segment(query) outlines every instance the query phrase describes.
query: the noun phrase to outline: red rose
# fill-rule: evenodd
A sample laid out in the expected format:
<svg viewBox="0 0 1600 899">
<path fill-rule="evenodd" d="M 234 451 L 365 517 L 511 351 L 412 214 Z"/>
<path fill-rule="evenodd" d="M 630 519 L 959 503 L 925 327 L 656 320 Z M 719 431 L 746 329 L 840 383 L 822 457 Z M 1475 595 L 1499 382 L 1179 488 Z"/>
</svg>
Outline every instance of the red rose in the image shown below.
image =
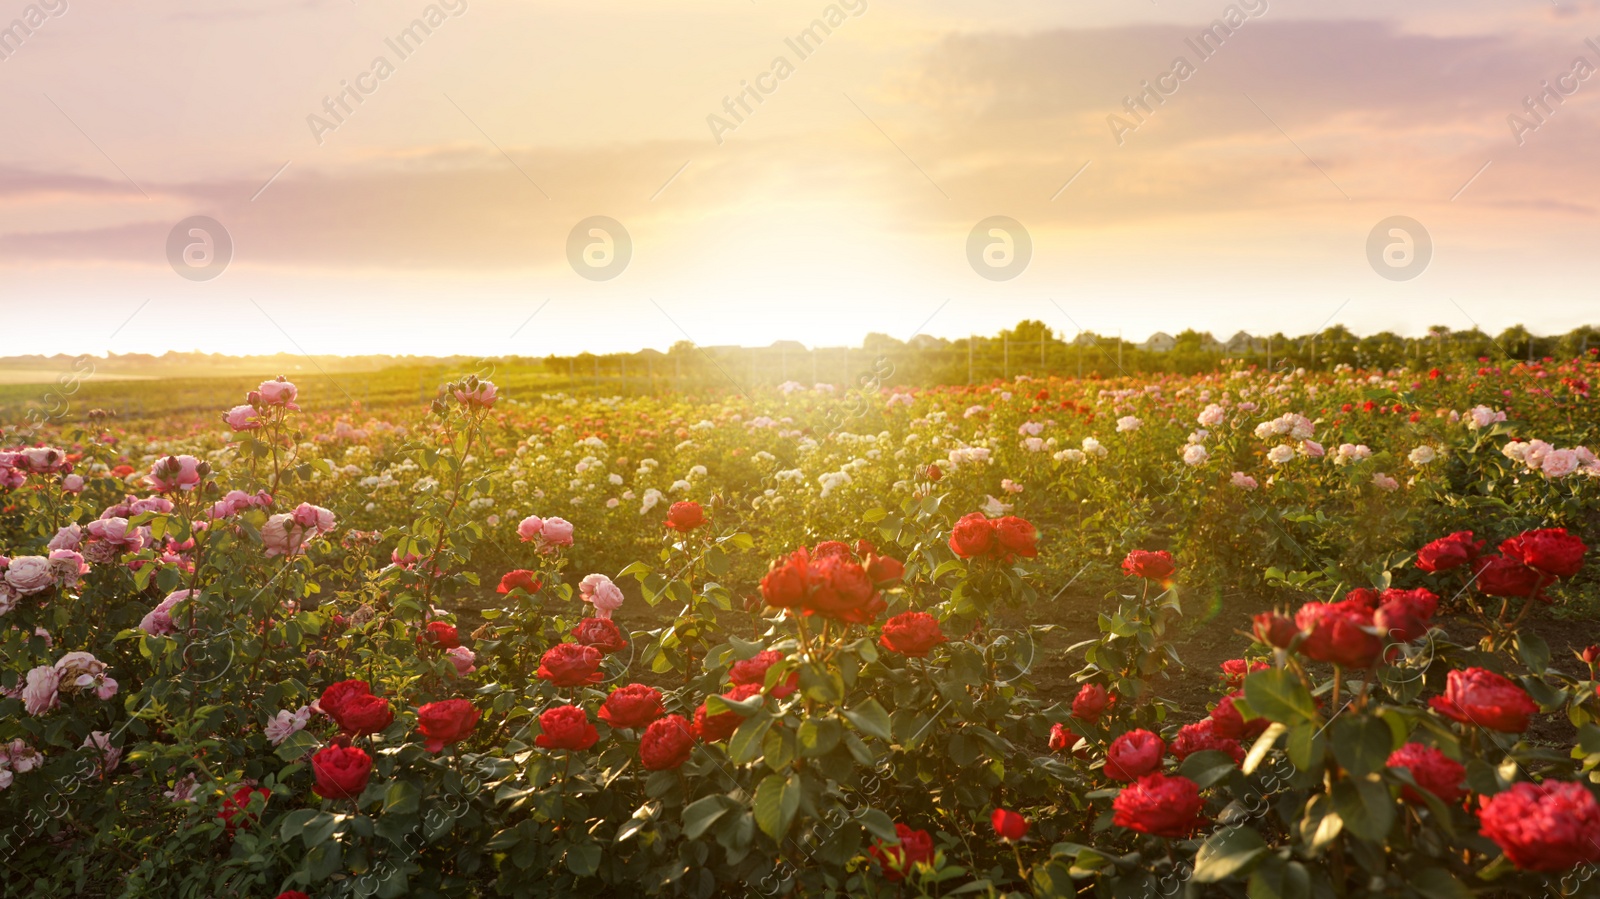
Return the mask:
<svg viewBox="0 0 1600 899">
<path fill-rule="evenodd" d="M 1072 703 L 1072 713 L 1073 717 L 1091 724 L 1096 723 L 1108 703 L 1108 695 L 1104 686 L 1096 683 L 1084 683 Z"/>
<path fill-rule="evenodd" d="M 1062 724 L 1052 724 L 1048 745 L 1051 751 L 1058 752 L 1068 749 L 1080 738 Z"/>
<path fill-rule="evenodd" d="M 535 739 L 536 745 L 548 749 L 587 750 L 598 740 L 598 731 L 590 722 L 584 709 L 570 704 L 549 708 L 539 715 L 541 734 Z"/>
<path fill-rule="evenodd" d="M 263 804 L 270 799 L 271 794 L 268 790 L 248 785 L 240 785 L 224 800 L 217 816 L 223 820 L 226 832 L 231 835 L 239 827 L 250 828 L 257 822 L 258 814 L 249 810 L 253 797 L 260 794 Z"/>
<path fill-rule="evenodd" d="M 806 599 L 808 588 L 809 555 L 806 550 L 800 549 L 773 564 L 760 583 L 761 591 L 766 604 L 774 608 L 798 609 Z"/>
<path fill-rule="evenodd" d="M 783 661 L 785 657 L 782 652 L 767 650 L 757 653 L 754 657 L 736 662 L 730 667 L 729 678 L 733 685 L 754 685 L 765 688 L 768 669 L 773 665 Z M 774 685 L 770 695 L 781 700 L 794 694 L 798 685 L 798 671 L 792 671 L 784 681 Z"/>
<path fill-rule="evenodd" d="M 935 464 L 930 464 L 926 470 L 926 477 L 933 482 L 937 482 L 942 479 L 943 473 L 939 466 Z"/>
<path fill-rule="evenodd" d="M 615 652 L 629 647 L 629 641 L 614 621 L 610 619 L 589 617 L 584 619 L 570 632 L 578 644 L 596 648 L 605 653 Z"/>
<path fill-rule="evenodd" d="M 553 646 L 543 654 L 536 676 L 549 681 L 556 687 L 571 687 L 601 682 L 605 675 L 599 670 L 603 657 L 601 650 L 595 647 L 574 643 L 561 643 Z"/>
<path fill-rule="evenodd" d="M 669 509 L 668 517 L 664 523 L 665 527 L 685 534 L 705 524 L 707 520 L 703 509 L 699 503 L 691 501 L 681 501 L 673 504 Z"/>
<path fill-rule="evenodd" d="M 1013 811 L 1001 808 L 997 808 L 992 814 L 991 823 L 996 835 L 1005 840 L 1013 841 L 1022 839 L 1030 829 L 1029 823 L 1024 816 Z"/>
<path fill-rule="evenodd" d="M 372 768 L 372 760 L 365 751 L 357 747 L 333 745 L 320 750 L 312 757 L 311 764 L 315 781 L 314 788 L 315 793 L 325 799 L 356 799 L 364 791 L 369 781 Z"/>
<path fill-rule="evenodd" d="M 1027 558 L 1035 558 L 1039 554 L 1036 547 L 1037 533 L 1033 523 L 1015 516 L 1006 516 L 994 521 L 995 533 L 1001 547 L 1007 554 Z"/>
<path fill-rule="evenodd" d="M 695 712 L 695 734 L 702 740 L 708 743 L 724 740 L 731 736 L 745 718 L 733 710 L 713 714 L 709 714 L 706 706 L 703 702 Z M 761 694 L 762 690 L 760 685 L 746 684 L 735 686 L 728 692 L 722 695 L 723 699 L 733 702 L 739 702 Z"/>
<path fill-rule="evenodd" d="M 275 899 L 311 899 L 306 893 L 290 889 L 279 894 Z"/>
<path fill-rule="evenodd" d="M 886 605 L 878 594 L 872 580 L 861 565 L 848 556 L 831 555 L 814 560 L 810 566 L 811 591 L 802 605 L 806 613 L 849 623 L 866 623 L 872 621 Z"/>
<path fill-rule="evenodd" d="M 1430 542 L 1420 549 L 1417 554 L 1417 566 L 1419 570 L 1429 573 L 1436 573 L 1450 570 L 1473 563 L 1478 557 L 1485 545 L 1484 541 L 1476 540 L 1472 531 L 1460 531 Z"/>
<path fill-rule="evenodd" d="M 1133 781 L 1142 776 L 1158 770 L 1165 751 L 1165 745 L 1159 736 L 1147 730 L 1137 729 L 1123 734 L 1112 741 L 1108 749 L 1104 773 L 1111 779 L 1122 781 Z"/>
<path fill-rule="evenodd" d="M 1587 547 L 1579 537 L 1568 533 L 1565 528 L 1551 528 L 1526 531 L 1501 543 L 1500 548 L 1501 552 L 1546 575 L 1558 578 L 1573 577 L 1581 568 Z"/>
<path fill-rule="evenodd" d="M 1384 647 L 1383 640 L 1366 630 L 1373 626 L 1373 612 L 1359 597 L 1334 603 L 1308 602 L 1297 611 L 1295 620 L 1301 630 L 1308 633 L 1298 649 L 1313 660 L 1354 668 L 1368 668 L 1377 660 Z"/>
<path fill-rule="evenodd" d="M 866 558 L 865 568 L 869 577 L 874 584 L 881 586 L 891 586 L 902 579 L 904 572 L 904 564 L 899 560 L 888 557 L 869 554 Z"/>
<path fill-rule="evenodd" d="M 353 735 L 368 735 L 378 733 L 384 730 L 393 722 L 394 714 L 387 700 L 370 694 L 359 694 L 351 697 L 342 704 L 332 716 L 344 732 Z"/>
<path fill-rule="evenodd" d="M 541 588 L 542 584 L 536 577 L 534 571 L 523 569 L 511 570 L 503 575 L 496 591 L 501 594 L 506 594 L 515 589 L 520 589 L 529 594 L 535 593 Z"/>
<path fill-rule="evenodd" d="M 1533 597 L 1538 595 L 1547 580 L 1538 571 L 1525 565 L 1519 558 L 1503 555 L 1482 558 L 1474 564 L 1475 583 L 1480 591 L 1489 596 L 1508 597 Z"/>
<path fill-rule="evenodd" d="M 1268 669 L 1270 664 L 1260 661 L 1250 662 L 1243 659 L 1225 660 L 1220 666 L 1225 684 L 1229 690 L 1236 690 L 1242 687 L 1244 679 L 1250 674 L 1259 671 Z M 1287 619 L 1283 620 L 1288 623 Z"/>
<path fill-rule="evenodd" d="M 1124 559 L 1122 567 L 1127 575 L 1154 581 L 1164 581 L 1170 578 L 1175 571 L 1175 567 L 1171 554 L 1166 551 L 1156 551 L 1132 550 Z"/>
<path fill-rule="evenodd" d="M 669 715 L 652 722 L 641 737 L 640 748 L 641 765 L 644 769 L 652 771 L 676 769 L 687 761 L 693 749 L 694 739 L 689 722 L 681 715 Z"/>
<path fill-rule="evenodd" d="M 1171 746 L 1172 754 L 1181 761 L 1193 753 L 1206 750 L 1219 751 L 1231 756 L 1236 764 L 1243 763 L 1244 752 L 1237 740 L 1223 736 L 1216 731 L 1217 721 L 1209 717 L 1198 722 L 1183 726 Z"/>
<path fill-rule="evenodd" d="M 898 845 L 889 845 L 878 839 L 868 851 L 878 863 L 885 878 L 892 882 L 899 882 L 919 864 L 930 863 L 935 855 L 932 837 L 924 830 L 914 830 L 904 824 L 895 823 Z"/>
<path fill-rule="evenodd" d="M 858 558 L 865 559 L 869 556 L 876 553 L 876 546 L 870 541 L 863 538 L 856 541 L 854 549 L 854 553 Z"/>
<path fill-rule="evenodd" d="M 1197 785 L 1186 777 L 1147 774 L 1121 790 L 1113 801 L 1113 824 L 1142 833 L 1171 838 L 1181 838 L 1191 835 L 1204 821 L 1201 815 L 1204 805 Z"/>
<path fill-rule="evenodd" d="M 951 549 L 957 556 L 967 559 L 989 555 L 998 541 L 994 524 L 980 512 L 973 512 L 962 517 L 953 528 L 948 543 Z"/>
<path fill-rule="evenodd" d="M 1290 618 L 1276 612 L 1267 612 L 1256 615 L 1253 620 L 1255 639 L 1259 642 L 1279 648 L 1288 648 L 1299 634 L 1299 629 Z"/>
<path fill-rule="evenodd" d="M 845 558 L 854 558 L 854 552 L 848 544 L 837 540 L 820 541 L 811 551 L 811 557 L 816 560 L 832 557 Z"/>
<path fill-rule="evenodd" d="M 1261 735 L 1271 723 L 1264 717 L 1258 716 L 1248 721 L 1244 720 L 1242 714 L 1235 706 L 1235 701 L 1243 697 L 1243 690 L 1238 690 L 1222 698 L 1210 714 L 1210 719 L 1213 723 L 1212 731 L 1216 736 L 1232 740 L 1253 740 Z M 1173 751 L 1177 751 L 1175 742 Z"/>
<path fill-rule="evenodd" d="M 438 753 L 447 744 L 459 741 L 470 735 L 479 719 L 481 713 L 466 699 L 452 699 L 424 704 L 418 711 L 418 727 L 425 739 L 425 746 L 429 752 Z"/>
<path fill-rule="evenodd" d="M 1524 690 L 1505 677 L 1480 667 L 1449 671 L 1445 695 L 1430 700 L 1430 704 L 1436 711 L 1459 722 L 1478 725 L 1498 732 L 1518 734 L 1527 730 L 1531 715 L 1538 711 L 1538 707 Z"/>
<path fill-rule="evenodd" d="M 909 657 L 924 658 L 935 646 L 948 640 L 942 632 L 937 618 L 927 612 L 909 611 L 892 617 L 885 622 L 879 644 L 885 648 Z"/>
<path fill-rule="evenodd" d="M 1401 642 L 1411 642 L 1425 635 L 1430 627 L 1432 617 L 1437 608 L 1438 597 L 1426 589 L 1405 590 L 1389 589 L 1381 594 L 1379 607 L 1374 614 L 1373 623 L 1380 633 L 1389 639 Z"/>
<path fill-rule="evenodd" d="M 371 689 L 368 683 L 362 680 L 350 679 L 333 684 L 325 688 L 317 704 L 322 712 L 337 720 L 337 712 L 350 698 L 362 695 L 371 695 Z"/>
<path fill-rule="evenodd" d="M 1505 792 L 1483 799 L 1479 816 L 1481 833 L 1495 842 L 1518 868 L 1531 871 L 1556 872 L 1600 861 L 1600 808 L 1591 792 L 1580 783 L 1546 781 L 1542 784 L 1518 783 Z"/>
<path fill-rule="evenodd" d="M 635 683 L 617 689 L 609 695 L 599 711 L 598 716 L 614 728 L 637 728 L 645 726 L 663 715 L 662 695 L 659 690 L 649 686 Z"/>
<path fill-rule="evenodd" d="M 426 624 L 426 634 L 419 634 L 419 641 L 426 640 L 443 649 L 452 649 L 460 646 L 460 642 L 457 629 L 453 626 L 443 621 L 431 621 Z"/>
<path fill-rule="evenodd" d="M 1414 781 L 1423 789 L 1435 795 L 1447 805 L 1457 804 L 1465 792 L 1462 786 L 1465 775 L 1465 768 L 1436 748 L 1416 743 L 1407 743 L 1392 753 L 1386 763 L 1387 767 L 1407 770 Z M 1408 802 L 1421 804 L 1426 801 L 1411 786 L 1403 786 L 1401 796 Z"/>
</svg>

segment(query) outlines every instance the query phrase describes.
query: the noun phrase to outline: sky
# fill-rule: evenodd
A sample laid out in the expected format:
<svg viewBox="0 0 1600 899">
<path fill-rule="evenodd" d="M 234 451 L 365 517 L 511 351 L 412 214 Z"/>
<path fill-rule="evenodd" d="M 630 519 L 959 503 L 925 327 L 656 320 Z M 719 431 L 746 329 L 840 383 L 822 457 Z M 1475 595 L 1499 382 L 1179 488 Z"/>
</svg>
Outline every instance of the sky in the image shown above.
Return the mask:
<svg viewBox="0 0 1600 899">
<path fill-rule="evenodd" d="M 866 333 L 960 337 L 1039 318 L 1068 339 L 1082 329 L 1139 340 L 1159 329 L 1304 333 L 1339 323 L 1358 333 L 1523 325 L 1544 334 L 1599 321 L 1600 2 L 1593 0 L 1342 0 L 1338 4 L 1283 0 L 1020 0 L 1002 5 L 922 0 L 624 0 L 588 4 L 491 0 L 1 1 L 0 76 L 0 354 L 110 352 L 557 354 L 797 340 L 809 345 L 857 344 Z"/>
</svg>

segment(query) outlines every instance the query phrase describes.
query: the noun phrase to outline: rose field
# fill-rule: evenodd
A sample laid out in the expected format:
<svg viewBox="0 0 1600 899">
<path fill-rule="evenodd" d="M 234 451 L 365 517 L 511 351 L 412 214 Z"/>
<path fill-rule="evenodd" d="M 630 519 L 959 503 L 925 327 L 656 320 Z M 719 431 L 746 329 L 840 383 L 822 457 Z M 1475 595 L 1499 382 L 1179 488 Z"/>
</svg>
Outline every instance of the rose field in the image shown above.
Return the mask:
<svg viewBox="0 0 1600 899">
<path fill-rule="evenodd" d="M 1600 471 L 1600 360 L 1582 357 L 1385 370 L 1258 368 L 1081 379 L 1025 378 L 926 389 L 784 385 L 715 394 L 612 397 L 504 389 L 476 374 L 429 386 L 431 400 L 367 408 L 279 376 L 206 412 L 129 420 L 86 409 L 0 441 L 0 895 L 36 897 L 769 896 L 1426 897 L 1600 895 Z"/>
</svg>

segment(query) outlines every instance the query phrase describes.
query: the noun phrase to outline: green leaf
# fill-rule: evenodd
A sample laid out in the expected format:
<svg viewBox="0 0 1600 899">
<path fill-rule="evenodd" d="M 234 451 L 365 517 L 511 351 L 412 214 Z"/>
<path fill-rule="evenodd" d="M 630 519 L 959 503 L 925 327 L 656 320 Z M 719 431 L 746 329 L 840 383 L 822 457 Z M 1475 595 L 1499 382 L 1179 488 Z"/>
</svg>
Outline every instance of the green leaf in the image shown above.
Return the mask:
<svg viewBox="0 0 1600 899">
<path fill-rule="evenodd" d="M 1407 875 L 1408 882 L 1413 889 L 1428 899 L 1471 899 L 1475 894 L 1446 870 L 1442 868 L 1433 867 L 1424 869 L 1414 874 Z"/>
<path fill-rule="evenodd" d="M 1228 754 L 1214 750 L 1205 750 L 1190 754 L 1180 765 L 1179 773 L 1193 781 L 1201 788 L 1209 787 L 1226 777 L 1235 770 L 1234 762 Z"/>
<path fill-rule="evenodd" d="M 732 808 L 729 798 L 719 794 L 704 797 L 688 805 L 683 812 L 683 837 L 692 840 L 697 839 L 702 835 L 723 815 Z"/>
<path fill-rule="evenodd" d="M 798 809 L 801 792 L 798 781 L 779 774 L 770 774 L 757 787 L 754 803 L 754 815 L 759 828 L 770 837 L 781 842 Z"/>
<path fill-rule="evenodd" d="M 1254 713 L 1270 720 L 1292 725 L 1315 720 L 1317 714 L 1315 703 L 1298 675 L 1287 669 L 1269 669 L 1249 675 L 1245 681 L 1246 699 Z"/>
<path fill-rule="evenodd" d="M 1546 642 L 1530 630 L 1522 630 L 1516 638 L 1516 644 L 1519 655 L 1526 666 L 1533 674 L 1542 674 L 1548 669 L 1551 652 Z"/>
<path fill-rule="evenodd" d="M 1331 793 L 1333 806 L 1350 832 L 1366 841 L 1381 842 L 1386 838 L 1394 820 L 1394 801 L 1387 786 L 1374 775 L 1369 777 L 1344 779 L 1335 784 Z"/>
<path fill-rule="evenodd" d="M 893 740 L 889 715 L 874 698 L 869 698 L 852 709 L 842 711 L 844 716 L 858 731 L 876 737 L 887 742 Z"/>
<path fill-rule="evenodd" d="M 1252 746 L 1247 755 L 1241 768 L 1244 774 L 1249 775 L 1254 773 L 1278 739 L 1288 730 L 1284 724 L 1274 722 L 1265 730 Z"/>
<path fill-rule="evenodd" d="M 569 847 L 566 854 L 566 863 L 568 868 L 573 874 L 583 877 L 592 876 L 598 871 L 602 855 L 601 847 L 597 843 L 588 842 Z"/>
<path fill-rule="evenodd" d="M 420 789 L 409 781 L 397 780 L 385 791 L 382 810 L 382 814 L 410 814 L 417 811 L 421 795 Z"/>
<path fill-rule="evenodd" d="M 1261 836 L 1253 828 L 1241 826 L 1226 828 L 1213 834 L 1200 848 L 1196 856 L 1193 878 L 1197 883 L 1217 883 L 1229 878 L 1244 874 L 1254 862 L 1269 852 L 1269 848 Z"/>
<path fill-rule="evenodd" d="M 319 742 L 315 735 L 303 729 L 294 733 L 289 737 L 275 750 L 275 754 L 284 761 L 291 761 L 301 757 L 316 747 Z"/>
<path fill-rule="evenodd" d="M 775 719 L 768 716 L 748 718 L 740 724 L 728 742 L 728 753 L 731 761 L 737 765 L 747 764 L 759 756 L 763 740 L 770 729 Z"/>
<path fill-rule="evenodd" d="M 1353 775 L 1361 776 L 1385 770 L 1387 760 L 1393 749 L 1393 732 L 1386 723 L 1376 718 L 1346 716 L 1334 722 L 1331 742 L 1336 760 Z"/>
<path fill-rule="evenodd" d="M 797 737 L 799 752 L 802 757 L 816 757 L 828 753 L 838 745 L 843 734 L 843 726 L 834 718 L 811 718 L 804 721 L 798 728 Z"/>
</svg>

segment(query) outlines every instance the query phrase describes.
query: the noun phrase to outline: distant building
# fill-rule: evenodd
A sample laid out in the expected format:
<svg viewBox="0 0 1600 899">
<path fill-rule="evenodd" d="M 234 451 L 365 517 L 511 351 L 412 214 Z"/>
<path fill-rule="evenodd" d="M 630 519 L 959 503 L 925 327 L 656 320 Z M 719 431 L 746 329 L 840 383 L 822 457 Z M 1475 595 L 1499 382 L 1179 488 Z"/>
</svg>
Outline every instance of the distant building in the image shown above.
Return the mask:
<svg viewBox="0 0 1600 899">
<path fill-rule="evenodd" d="M 1267 347 L 1264 339 L 1253 336 L 1241 329 L 1226 342 L 1226 351 L 1236 354 L 1259 353 L 1264 353 Z"/>
<path fill-rule="evenodd" d="M 1177 343 L 1173 336 L 1164 332 L 1156 332 L 1147 339 L 1141 346 L 1144 350 L 1152 352 L 1168 352 L 1174 349 Z"/>
<path fill-rule="evenodd" d="M 1210 332 L 1202 332 L 1201 337 L 1201 349 L 1203 352 L 1216 353 L 1221 353 L 1225 352 L 1226 348 L 1224 344 L 1216 339 Z"/>
</svg>

